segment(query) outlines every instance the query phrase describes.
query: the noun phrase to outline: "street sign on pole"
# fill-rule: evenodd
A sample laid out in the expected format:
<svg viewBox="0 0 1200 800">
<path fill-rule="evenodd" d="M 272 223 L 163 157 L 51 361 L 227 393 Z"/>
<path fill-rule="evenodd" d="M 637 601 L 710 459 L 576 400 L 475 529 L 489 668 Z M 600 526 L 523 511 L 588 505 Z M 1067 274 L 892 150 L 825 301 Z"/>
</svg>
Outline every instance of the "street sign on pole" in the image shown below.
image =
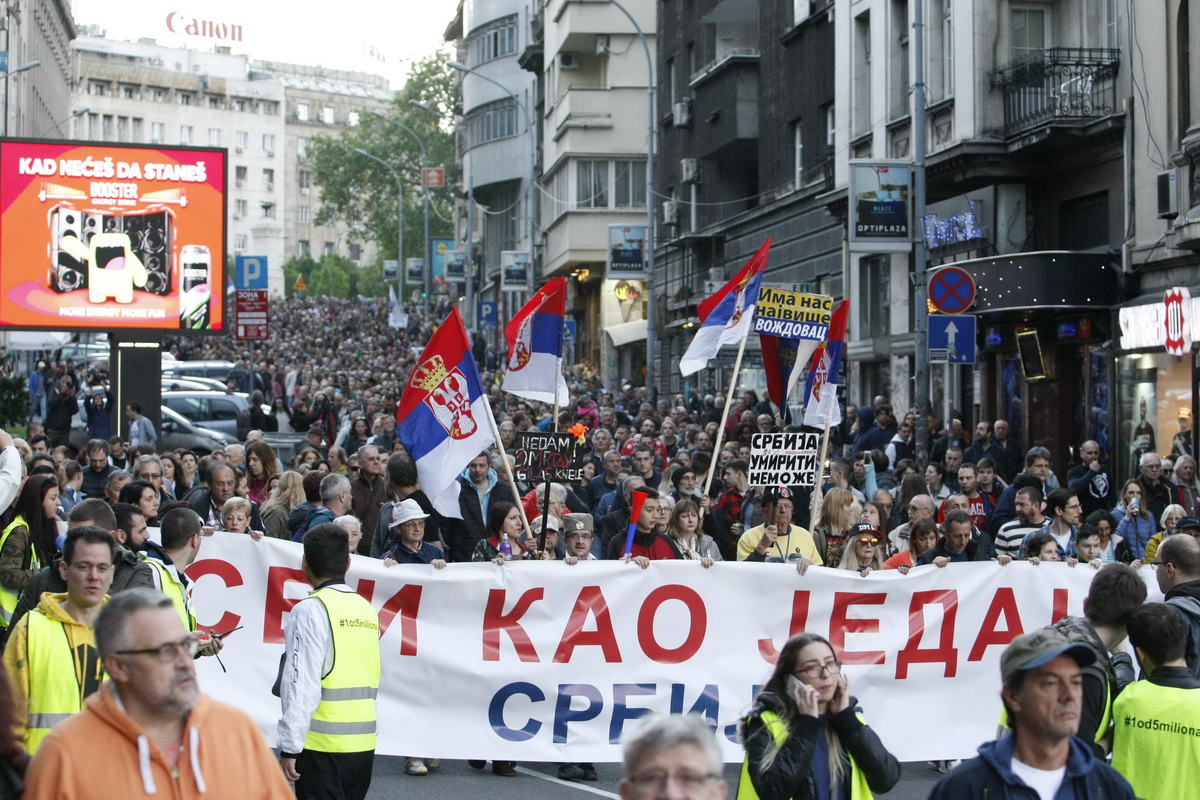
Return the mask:
<svg viewBox="0 0 1200 800">
<path fill-rule="evenodd" d="M 929 278 L 928 298 L 935 308 L 944 314 L 959 314 L 969 309 L 974 304 L 976 289 L 971 275 L 962 269 L 955 267 L 946 267 L 938 270 Z"/>
<path fill-rule="evenodd" d="M 268 303 L 267 289 L 256 289 L 246 290 L 238 289 L 235 295 L 235 314 L 236 340 L 240 342 L 266 340 L 269 334 Z"/>
<path fill-rule="evenodd" d="M 576 329 L 577 324 L 575 320 L 565 319 L 563 329 L 563 342 L 568 345 L 576 342 Z"/>
<path fill-rule="evenodd" d="M 440 167 L 426 167 L 422 169 L 422 186 L 428 188 L 440 188 L 445 186 L 445 169 Z"/>
<path fill-rule="evenodd" d="M 972 364 L 976 362 L 976 318 L 972 315 L 939 315 L 931 314 L 929 318 L 928 341 L 930 363 L 965 364 Z"/>
<path fill-rule="evenodd" d="M 267 256 L 257 256 L 237 255 L 235 261 L 235 271 L 236 275 L 235 288 L 242 290 L 268 290 Z"/>
</svg>

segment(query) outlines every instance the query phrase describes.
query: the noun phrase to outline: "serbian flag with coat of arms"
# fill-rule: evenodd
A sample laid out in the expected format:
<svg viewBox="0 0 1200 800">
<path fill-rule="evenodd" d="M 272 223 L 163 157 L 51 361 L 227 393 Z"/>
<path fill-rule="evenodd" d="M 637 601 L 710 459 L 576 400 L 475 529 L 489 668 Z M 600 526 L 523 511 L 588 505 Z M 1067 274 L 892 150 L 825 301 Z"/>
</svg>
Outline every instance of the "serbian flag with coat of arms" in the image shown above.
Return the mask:
<svg viewBox="0 0 1200 800">
<path fill-rule="evenodd" d="M 566 278 L 557 276 L 543 286 L 506 325 L 505 334 L 509 347 L 507 369 L 502 387 L 504 391 L 532 400 L 553 404 L 556 399 L 562 407 L 569 403 L 569 390 L 560 368 L 562 351 L 566 292 Z"/>
<path fill-rule="evenodd" d="M 772 239 L 768 238 L 742 269 L 719 291 L 699 304 L 698 311 L 701 321 L 701 326 L 680 361 L 680 371 L 683 376 L 690 375 L 706 367 L 710 359 L 716 356 L 722 346 L 740 341 L 749 331 L 753 318 L 763 271 L 766 265 Z"/>
<path fill-rule="evenodd" d="M 806 383 L 804 425 L 821 428 L 826 424 L 835 425 L 841 422 L 841 415 L 837 400 L 837 391 L 844 352 L 849 300 L 844 300 L 835 308 L 831 321 L 827 342 L 821 344 L 812 357 L 812 364 Z"/>
<path fill-rule="evenodd" d="M 396 414 L 398 437 L 415 462 L 421 487 L 439 513 L 446 517 L 461 518 L 458 500 L 459 486 L 457 479 L 468 463 L 495 442 L 487 405 L 487 399 L 459 310 L 455 307 L 430 339 L 404 387 Z"/>
</svg>

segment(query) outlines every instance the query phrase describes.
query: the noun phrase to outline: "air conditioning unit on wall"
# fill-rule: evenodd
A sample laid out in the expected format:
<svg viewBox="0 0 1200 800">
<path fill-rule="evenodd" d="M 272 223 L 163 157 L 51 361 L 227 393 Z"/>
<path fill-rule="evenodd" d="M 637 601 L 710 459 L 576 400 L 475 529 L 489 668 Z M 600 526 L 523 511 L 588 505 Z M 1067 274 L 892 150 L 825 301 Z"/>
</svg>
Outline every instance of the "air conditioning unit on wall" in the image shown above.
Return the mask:
<svg viewBox="0 0 1200 800">
<path fill-rule="evenodd" d="M 1178 170 L 1173 168 L 1157 174 L 1157 195 L 1158 217 L 1168 219 L 1177 217 L 1179 209 Z"/>
<path fill-rule="evenodd" d="M 689 100 L 686 99 L 673 105 L 672 122 L 675 127 L 684 128 L 690 127 L 691 123 L 691 104 Z"/>
<path fill-rule="evenodd" d="M 580 57 L 578 53 L 570 52 L 561 52 L 558 59 L 560 69 L 565 70 L 576 70 L 580 68 Z"/>
<path fill-rule="evenodd" d="M 684 183 L 699 183 L 699 168 L 698 159 L 694 158 L 684 158 L 680 160 L 681 178 Z"/>
<path fill-rule="evenodd" d="M 663 217 L 663 223 L 666 225 L 675 225 L 678 221 L 678 202 L 673 200 L 663 201 L 662 207 Z"/>
</svg>

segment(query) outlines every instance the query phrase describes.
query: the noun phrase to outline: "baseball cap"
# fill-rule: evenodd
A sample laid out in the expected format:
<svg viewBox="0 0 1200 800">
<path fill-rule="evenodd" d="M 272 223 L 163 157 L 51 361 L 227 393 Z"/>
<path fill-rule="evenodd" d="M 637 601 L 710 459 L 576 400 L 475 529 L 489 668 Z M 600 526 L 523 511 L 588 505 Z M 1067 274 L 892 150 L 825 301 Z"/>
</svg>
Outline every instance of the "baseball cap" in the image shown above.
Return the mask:
<svg viewBox="0 0 1200 800">
<path fill-rule="evenodd" d="M 882 533 L 869 523 L 865 522 L 860 522 L 853 526 L 850 531 L 850 537 L 860 534 L 869 534 L 878 538 L 882 538 Z"/>
<path fill-rule="evenodd" d="M 782 499 L 786 499 L 794 502 L 796 498 L 796 492 L 792 489 L 788 487 L 770 487 L 763 491 L 762 504 L 775 503 Z"/>
<path fill-rule="evenodd" d="M 1082 666 L 1087 666 L 1096 660 L 1097 654 L 1091 647 L 1083 643 L 1073 642 L 1060 632 L 1050 628 L 1043 628 L 1019 636 L 1012 640 L 1001 657 L 1001 672 L 1004 683 L 1011 683 L 1018 673 L 1043 666 L 1061 655 L 1070 655 Z"/>
<path fill-rule="evenodd" d="M 593 515 L 585 513 L 568 513 L 563 516 L 563 530 L 566 535 L 576 532 L 594 532 Z"/>
<path fill-rule="evenodd" d="M 393 506 L 390 527 L 395 527 L 405 522 L 417 519 L 426 519 L 429 515 L 423 512 L 419 504 L 414 499 L 407 499 L 398 503 Z"/>
<path fill-rule="evenodd" d="M 1181 519 L 1177 524 L 1177 530 L 1191 529 L 1192 530 L 1200 530 L 1200 519 L 1189 516 Z"/>
</svg>

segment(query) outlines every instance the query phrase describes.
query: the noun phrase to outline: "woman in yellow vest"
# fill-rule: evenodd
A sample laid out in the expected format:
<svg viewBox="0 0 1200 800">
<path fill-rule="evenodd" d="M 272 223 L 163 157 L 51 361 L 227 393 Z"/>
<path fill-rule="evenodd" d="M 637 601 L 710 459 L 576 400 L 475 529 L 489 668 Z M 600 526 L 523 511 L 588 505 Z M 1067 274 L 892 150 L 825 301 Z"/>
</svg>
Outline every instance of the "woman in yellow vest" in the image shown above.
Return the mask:
<svg viewBox="0 0 1200 800">
<path fill-rule="evenodd" d="M 26 480 L 14 504 L 16 515 L 10 524 L 0 532 L 0 629 L 7 629 L 21 593 L 33 575 L 44 565 L 49 565 L 57 551 L 56 540 L 58 535 L 57 520 L 59 493 L 57 478 L 51 475 L 33 475 Z"/>
<path fill-rule="evenodd" d="M 866 725 L 850 692 L 849 682 L 829 642 L 816 634 L 801 633 L 790 638 L 782 649 L 774 671 L 738 729 L 746 751 L 737 797 L 741 800 L 858 800 L 891 790 L 900 778 L 900 766 L 871 728 Z"/>
</svg>

